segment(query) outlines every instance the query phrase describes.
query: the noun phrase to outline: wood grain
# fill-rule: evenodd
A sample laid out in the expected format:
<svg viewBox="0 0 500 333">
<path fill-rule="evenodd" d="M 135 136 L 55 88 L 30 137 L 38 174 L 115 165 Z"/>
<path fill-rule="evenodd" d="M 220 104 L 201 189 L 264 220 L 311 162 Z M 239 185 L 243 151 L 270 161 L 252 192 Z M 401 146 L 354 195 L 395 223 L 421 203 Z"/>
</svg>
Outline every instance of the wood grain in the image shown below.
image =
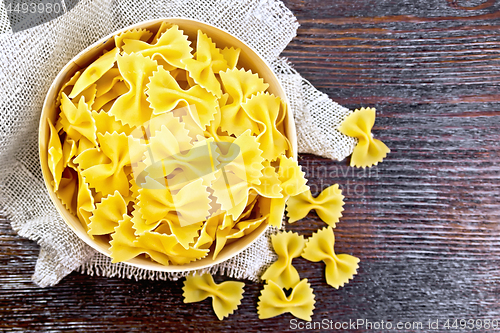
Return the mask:
<svg viewBox="0 0 500 333">
<path fill-rule="evenodd" d="M 339 290 L 331 289 L 324 281 L 323 266 L 298 259 L 294 261 L 301 275 L 309 279 L 315 291 L 317 302 L 313 321 L 330 320 L 338 322 L 361 319 L 376 321 L 419 321 L 455 319 L 500 319 L 500 122 L 500 1 L 470 0 L 356 1 L 288 0 L 284 3 L 295 13 L 301 25 L 297 36 L 284 52 L 301 74 L 336 101 L 348 107 L 373 106 L 379 110 L 374 134 L 393 150 L 384 162 L 369 170 L 351 169 L 347 161 L 335 162 L 310 155 L 301 155 L 300 159 L 314 192 L 338 182 L 343 188 L 346 199 L 345 211 L 336 231 L 336 251 L 355 255 L 361 259 L 359 273 L 350 284 Z M 41 289 L 32 284 L 30 277 L 33 272 L 38 250 L 35 244 L 17 236 L 12 232 L 6 219 L 0 219 L 0 331 L 138 331 L 290 331 L 290 315 L 260 321 L 255 312 L 261 285 L 247 281 L 243 303 L 235 314 L 220 323 L 213 314 L 209 301 L 187 305 L 182 303 L 181 290 L 182 282 L 133 281 L 71 274 L 54 288 Z M 314 212 L 305 219 L 288 227 L 307 236 L 323 225 Z M 367 331 L 361 328 L 349 331 Z"/>
</svg>

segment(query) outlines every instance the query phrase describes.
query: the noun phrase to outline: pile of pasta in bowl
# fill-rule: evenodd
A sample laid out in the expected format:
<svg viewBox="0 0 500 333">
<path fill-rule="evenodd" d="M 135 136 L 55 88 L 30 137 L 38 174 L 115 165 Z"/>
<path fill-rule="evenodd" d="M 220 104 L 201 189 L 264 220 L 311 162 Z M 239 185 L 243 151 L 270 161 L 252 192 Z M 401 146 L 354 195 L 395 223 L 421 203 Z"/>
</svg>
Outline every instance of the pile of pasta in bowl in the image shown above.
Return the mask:
<svg viewBox="0 0 500 333">
<path fill-rule="evenodd" d="M 216 260 L 222 251 L 232 244 L 261 233 L 266 225 L 280 225 L 287 198 L 307 190 L 306 179 L 295 159 L 289 131 L 289 116 L 286 101 L 268 91 L 269 85 L 259 76 L 258 68 L 244 68 L 240 62 L 241 49 L 236 47 L 219 48 L 203 30 L 197 30 L 196 36 L 188 36 L 175 24 L 164 22 L 156 29 L 133 29 L 115 35 L 110 46 L 92 62 L 72 75 L 61 87 L 57 96 L 55 118 L 48 117 L 47 160 L 53 191 L 68 212 L 76 216 L 90 239 L 104 241 L 114 262 L 128 261 L 137 257 L 164 265 L 183 265 L 205 258 Z"/>
</svg>

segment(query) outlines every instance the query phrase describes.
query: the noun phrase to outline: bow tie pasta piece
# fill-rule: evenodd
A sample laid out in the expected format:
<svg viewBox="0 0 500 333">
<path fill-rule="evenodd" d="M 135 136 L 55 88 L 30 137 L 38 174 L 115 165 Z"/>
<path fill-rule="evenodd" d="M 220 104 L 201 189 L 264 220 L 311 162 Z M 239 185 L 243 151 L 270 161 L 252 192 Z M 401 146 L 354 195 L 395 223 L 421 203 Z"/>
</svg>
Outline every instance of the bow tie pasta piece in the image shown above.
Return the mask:
<svg viewBox="0 0 500 333">
<path fill-rule="evenodd" d="M 146 84 L 148 83 L 153 72 L 157 70 L 157 62 L 150 59 L 139 54 L 125 54 L 117 57 L 118 68 L 122 76 L 126 82 L 129 88 L 128 92 L 117 98 L 109 111 L 118 120 L 125 124 L 132 126 L 142 126 L 151 119 L 152 111 L 144 93 Z"/>
<path fill-rule="evenodd" d="M 61 114 L 60 114 L 62 126 L 68 137 L 76 142 L 83 138 L 85 139 L 95 146 L 97 146 L 96 135 L 96 126 L 90 110 L 83 96 L 79 101 L 76 107 L 67 96 L 63 93 L 61 101 Z"/>
<path fill-rule="evenodd" d="M 303 172 L 301 166 L 298 165 L 297 161 L 295 161 L 291 158 L 281 155 L 278 173 L 279 175 L 279 179 L 281 183 L 281 187 L 286 196 L 294 196 L 308 190 L 309 186 L 306 185 L 307 181 L 305 178 L 305 172 Z"/>
<path fill-rule="evenodd" d="M 313 290 L 307 280 L 308 279 L 303 279 L 294 287 L 290 295 L 286 296 L 284 290 L 277 284 L 271 280 L 266 284 L 261 292 L 257 308 L 259 319 L 265 319 L 277 316 L 287 312 L 300 319 L 310 321 L 313 313 L 315 301 L 315 295 L 313 294 Z"/>
<path fill-rule="evenodd" d="M 350 165 L 352 166 L 365 168 L 376 165 L 384 159 L 391 150 L 381 141 L 373 138 L 371 131 L 375 121 L 375 108 L 361 108 L 360 110 L 356 110 L 345 119 L 339 127 L 339 131 L 348 136 L 355 137 L 359 140 L 353 152 Z"/>
<path fill-rule="evenodd" d="M 113 195 L 109 195 L 101 200 L 101 202 L 96 204 L 96 207 L 90 220 L 88 234 L 93 236 L 96 235 L 102 235 L 109 234 L 114 232 L 114 228 L 118 226 L 118 222 L 124 219 L 124 217 L 127 213 L 127 203 L 118 191 L 115 191 Z"/>
<path fill-rule="evenodd" d="M 264 168 L 264 159 L 262 156 L 263 152 L 259 147 L 260 145 L 257 141 L 256 137 L 252 136 L 250 130 L 247 130 L 232 142 L 227 144 L 219 143 L 217 148 L 218 154 L 219 168 L 224 168 L 224 172 L 231 172 L 240 178 L 247 181 L 250 184 L 260 185 L 263 175 L 262 171 Z"/>
<path fill-rule="evenodd" d="M 149 40 L 153 34 L 149 31 L 146 29 L 133 29 L 121 33 L 117 35 L 114 37 L 115 41 L 115 44 L 117 48 L 122 48 L 126 42 L 124 41 L 128 40 L 132 40 L 141 41 L 145 42 Z"/>
<path fill-rule="evenodd" d="M 71 214 L 76 215 L 77 203 L 78 181 L 78 175 L 76 171 L 70 168 L 66 168 L 63 172 L 61 178 L 58 189 L 55 193 L 56 195 L 61 201 L 65 207 L 69 210 Z"/>
<path fill-rule="evenodd" d="M 250 70 L 246 71 L 243 69 L 232 69 L 219 73 L 224 89 L 229 94 L 229 102 L 220 108 L 221 116 L 221 120 L 220 125 L 222 130 L 234 135 L 239 136 L 249 128 L 252 134 L 259 134 L 259 128 L 256 122 L 251 119 L 241 105 L 248 98 L 260 92 L 264 92 L 269 87 L 257 74 L 253 74 Z"/>
<path fill-rule="evenodd" d="M 207 35 L 198 30 L 196 48 L 196 59 L 186 59 L 182 61 L 185 65 L 185 68 L 196 83 L 214 95 L 218 98 L 221 98 L 222 94 L 222 90 L 219 82 L 215 75 L 215 74 L 228 69 L 228 64 L 221 52 Z"/>
<path fill-rule="evenodd" d="M 336 255 L 334 251 L 334 245 L 335 241 L 333 229 L 332 227 L 325 227 L 312 235 L 308 240 L 301 257 L 314 262 L 323 261 L 326 266 L 325 272 L 327 284 L 337 289 L 349 281 L 357 272 L 359 259 L 347 254 Z"/>
<path fill-rule="evenodd" d="M 156 251 L 149 247 L 143 247 L 135 244 L 136 238 L 130 216 L 127 215 L 123 220 L 118 222 L 118 227 L 115 228 L 115 232 L 111 235 L 112 239 L 110 242 L 110 249 L 112 261 L 114 263 L 125 261 L 136 257 L 141 254 L 146 253 L 154 260 L 164 265 L 169 265 L 169 260 L 168 256 L 160 251 Z"/>
<path fill-rule="evenodd" d="M 177 25 L 174 25 L 164 32 L 154 44 L 150 44 L 144 41 L 135 39 L 124 39 L 122 48 L 126 54 L 130 54 L 135 53 L 156 60 L 168 70 L 185 67 L 183 61 L 192 58 L 190 42 Z M 165 64 L 162 63 L 163 60 Z"/>
<path fill-rule="evenodd" d="M 295 196 L 290 197 L 287 202 L 287 210 L 290 224 L 304 218 L 313 208 L 321 219 L 330 226 L 334 228 L 342 215 L 343 208 L 344 204 L 342 192 L 339 188 L 338 184 L 335 184 L 323 190 L 315 199 L 309 190 Z"/>
<path fill-rule="evenodd" d="M 85 229 L 88 234 L 89 229 L 90 219 L 95 208 L 94 198 L 88 184 L 83 176 L 78 172 L 78 186 L 79 186 L 77 198 L 77 216 L 81 222 Z M 92 235 L 89 236 L 93 239 Z"/>
<path fill-rule="evenodd" d="M 274 250 L 278 256 L 278 260 L 271 265 L 264 273 L 261 278 L 268 281 L 271 280 L 283 288 L 291 288 L 298 284 L 300 280 L 298 272 L 292 265 L 292 260 L 295 258 L 300 257 L 305 245 L 305 241 L 304 237 L 292 232 L 281 232 L 270 237 L 273 245 Z"/>
<path fill-rule="evenodd" d="M 184 282 L 183 293 L 184 303 L 200 302 L 211 296 L 213 309 L 219 320 L 221 320 L 233 313 L 241 303 L 244 291 L 244 282 L 226 281 L 219 284 L 216 284 L 210 274 L 204 274 L 202 275 L 193 275 L 187 276 Z"/>
<path fill-rule="evenodd" d="M 287 141 L 283 134 L 279 132 L 276 126 L 280 114 L 281 102 L 280 97 L 276 97 L 267 93 L 257 93 L 241 105 L 249 117 L 259 124 L 260 133 L 256 139 L 260 143 L 260 147 L 263 151 L 263 157 L 270 161 L 274 160 L 285 152 L 288 147 Z"/>
<path fill-rule="evenodd" d="M 92 148 L 86 150 L 79 154 L 74 160 L 82 170 L 81 173 L 87 180 L 92 188 L 99 192 L 104 196 L 111 194 L 116 190 L 124 197 L 129 196 L 129 183 L 125 167 L 129 166 L 133 163 L 140 160 L 144 152 L 145 147 L 138 140 L 124 134 L 119 134 L 115 132 L 111 134 L 107 133 L 103 135 L 99 133 L 98 138 L 100 145 L 100 149 Z"/>
<path fill-rule="evenodd" d="M 71 92 L 69 96 L 71 98 L 75 97 L 94 83 L 108 71 L 112 68 L 114 64 L 119 53 L 119 48 L 114 48 L 114 49 L 106 53 L 99 58 L 87 67 L 79 77 L 76 81 Z"/>
<path fill-rule="evenodd" d="M 211 94 L 198 85 L 192 87 L 188 90 L 181 89 L 178 84 L 169 72 L 160 67 L 153 75 L 148 85 L 146 93 L 154 114 L 157 115 L 174 110 L 179 107 L 179 104 L 187 107 L 192 118 L 201 130 L 205 130 L 206 126 L 210 124 L 210 121 L 214 119 L 214 115 L 217 111 L 217 99 Z"/>
<path fill-rule="evenodd" d="M 139 190 L 138 205 L 142 213 L 142 216 L 148 224 L 155 223 L 160 220 L 172 218 L 172 215 L 176 215 L 179 219 L 179 223 L 183 226 L 204 221 L 207 217 L 211 208 L 210 204 L 209 193 L 202 179 L 198 179 L 181 188 L 177 193 L 173 194 L 167 186 L 156 181 L 149 177 L 146 177 L 146 181 Z"/>
<path fill-rule="evenodd" d="M 47 122 L 49 126 L 48 161 L 48 166 L 53 178 L 54 184 L 54 191 L 57 191 L 60 183 L 62 173 L 64 169 L 63 155 L 63 151 L 60 139 L 58 134 L 56 130 L 48 118 Z"/>
</svg>

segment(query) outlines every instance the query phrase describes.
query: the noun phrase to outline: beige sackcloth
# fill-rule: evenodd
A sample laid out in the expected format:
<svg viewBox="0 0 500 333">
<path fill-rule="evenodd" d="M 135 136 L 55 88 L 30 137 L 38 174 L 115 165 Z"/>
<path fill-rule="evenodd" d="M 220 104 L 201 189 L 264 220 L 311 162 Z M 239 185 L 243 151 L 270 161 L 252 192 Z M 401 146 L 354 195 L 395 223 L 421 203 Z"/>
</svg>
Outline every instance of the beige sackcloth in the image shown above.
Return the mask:
<svg viewBox="0 0 500 333">
<path fill-rule="evenodd" d="M 41 246 L 32 281 L 42 287 L 54 285 L 74 270 L 93 275 L 141 279 L 176 279 L 184 275 L 143 270 L 123 263 L 112 264 L 110 259 L 89 247 L 74 234 L 59 215 L 46 190 L 39 165 L 37 131 L 43 101 L 50 85 L 62 67 L 79 52 L 102 37 L 124 27 L 146 20 L 164 17 L 183 17 L 196 19 L 222 28 L 247 43 L 269 63 L 279 78 L 287 94 L 297 127 L 299 153 L 311 153 L 340 161 L 353 152 L 356 140 L 341 133 L 335 129 L 351 111 L 330 100 L 327 95 L 317 90 L 294 70 L 288 61 L 278 56 L 296 34 L 299 25 L 293 14 L 280 0 L 267 0 L 81 0 L 70 11 L 47 23 L 15 33 L 11 30 L 4 4 L 0 1 L 0 213 L 11 221 L 12 228 L 21 236 L 34 240 Z M 262 271 L 277 258 L 270 245 L 269 235 L 277 230 L 271 228 L 253 244 L 238 255 L 207 270 L 212 273 L 219 273 L 235 278 L 257 281 Z"/>
</svg>

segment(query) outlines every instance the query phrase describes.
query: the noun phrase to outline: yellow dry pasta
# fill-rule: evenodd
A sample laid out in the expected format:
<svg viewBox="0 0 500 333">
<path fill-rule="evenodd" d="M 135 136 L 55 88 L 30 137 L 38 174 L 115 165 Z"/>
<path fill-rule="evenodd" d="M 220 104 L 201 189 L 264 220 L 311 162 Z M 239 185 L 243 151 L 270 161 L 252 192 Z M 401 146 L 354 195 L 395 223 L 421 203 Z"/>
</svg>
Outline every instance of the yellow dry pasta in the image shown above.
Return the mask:
<svg viewBox="0 0 500 333">
<path fill-rule="evenodd" d="M 316 198 L 313 198 L 311 193 L 309 190 L 289 198 L 287 204 L 287 215 L 289 218 L 289 223 L 295 222 L 307 216 L 310 210 L 314 209 L 321 219 L 330 226 L 334 228 L 342 215 L 344 203 L 344 198 L 338 184 L 335 184 L 323 190 Z"/>
<path fill-rule="evenodd" d="M 174 264 L 179 265 L 186 264 L 192 261 L 201 259 L 207 255 L 209 249 L 197 249 L 193 247 L 186 249 L 179 243 L 178 243 L 173 235 L 162 234 L 155 232 L 145 232 L 137 236 L 134 232 L 133 223 L 130 216 L 128 214 L 119 224 L 115 229 L 115 233 L 111 234 L 112 239 L 110 245 L 111 256 L 114 262 L 126 261 L 141 254 L 147 254 L 155 261 L 165 265 Z"/>
<path fill-rule="evenodd" d="M 230 134 L 238 136 L 250 128 L 252 135 L 259 132 L 258 124 L 248 115 L 241 105 L 250 97 L 260 92 L 264 92 L 269 87 L 257 74 L 253 74 L 250 70 L 246 71 L 243 69 L 232 69 L 224 72 L 220 72 L 220 76 L 224 89 L 228 94 L 229 102 L 220 108 L 221 118 L 220 127 L 222 131 L 226 131 Z"/>
<path fill-rule="evenodd" d="M 202 228 L 203 222 L 198 222 L 190 224 L 183 226 L 181 226 L 177 218 L 173 217 L 172 220 L 162 220 L 158 227 L 153 230 L 156 232 L 162 234 L 173 235 L 178 243 L 186 249 L 189 249 L 192 244 L 194 243 L 194 239 L 198 236 L 200 229 Z M 136 233 L 139 232 L 136 228 Z"/>
<path fill-rule="evenodd" d="M 79 99 L 78 106 L 75 106 L 71 100 L 63 92 L 61 102 L 61 110 L 60 117 L 63 130 L 65 131 L 68 137 L 76 142 L 78 142 L 82 137 L 95 146 L 97 146 L 96 135 L 96 126 L 90 110 L 83 97 Z"/>
<path fill-rule="evenodd" d="M 96 83 L 92 84 L 87 88 L 79 94 L 72 99 L 73 103 L 78 107 L 78 102 L 83 98 L 89 109 L 91 109 L 94 103 L 96 98 L 97 88 Z"/>
<path fill-rule="evenodd" d="M 134 246 L 138 246 L 152 251 L 146 252 L 149 254 L 154 251 L 167 255 L 169 262 L 175 265 L 183 265 L 206 257 L 209 251 L 208 249 L 197 249 L 191 246 L 186 249 L 181 244 L 177 242 L 174 235 L 165 234 L 161 234 L 157 232 L 145 232 L 137 237 L 137 238 L 134 242 Z"/>
<path fill-rule="evenodd" d="M 109 111 L 118 120 L 125 124 L 132 126 L 141 126 L 150 120 L 152 113 L 147 97 L 144 92 L 146 84 L 149 83 L 149 79 L 153 72 L 157 70 L 157 63 L 149 58 L 143 56 L 139 54 L 125 54 L 117 57 L 117 61 L 118 67 L 122 76 L 127 83 L 129 90 L 124 94 L 118 97 Z"/>
<path fill-rule="evenodd" d="M 112 68 L 109 70 L 100 78 L 95 82 L 96 88 L 96 98 L 97 98 L 107 93 L 119 82 L 123 81 L 123 77 L 122 77 L 119 69 L 117 68 Z"/>
<path fill-rule="evenodd" d="M 124 39 L 122 48 L 126 54 L 135 53 L 159 61 L 163 59 L 171 68 L 163 67 L 167 69 L 184 68 L 184 60 L 192 58 L 190 42 L 177 25 L 174 25 L 162 34 L 154 44 L 150 44 L 142 40 L 134 39 Z"/>
<path fill-rule="evenodd" d="M 227 65 L 229 69 L 234 69 L 236 66 L 238 62 L 241 51 L 241 49 L 232 47 L 225 47 L 224 49 L 220 49 L 220 52 L 223 56 L 227 63 Z"/>
<path fill-rule="evenodd" d="M 129 192 L 129 182 L 124 168 L 134 161 L 139 160 L 142 155 L 145 148 L 141 145 L 139 141 L 123 134 L 115 132 L 111 134 L 107 133 L 97 135 L 100 144 L 100 148 L 91 148 L 87 149 L 78 155 L 74 160 L 82 170 L 81 173 L 87 180 L 92 188 L 106 196 L 113 193 L 116 189 L 123 196 L 128 196 Z"/>
<path fill-rule="evenodd" d="M 142 211 L 142 216 L 146 221 L 146 223 L 154 223 L 159 220 L 173 218 L 174 214 L 179 217 L 181 225 L 190 224 L 206 220 L 210 209 L 210 203 L 209 194 L 201 179 L 196 180 L 183 187 L 178 193 L 172 194 L 170 190 L 165 184 L 161 184 L 149 177 L 146 177 L 146 181 L 139 190 L 138 205 Z"/>
<path fill-rule="evenodd" d="M 375 121 L 375 108 L 362 108 L 359 110 L 357 109 L 345 119 L 339 127 L 339 131 L 346 135 L 357 138 L 358 142 L 351 156 L 351 166 L 366 168 L 376 165 L 383 160 L 390 151 L 390 149 L 381 141 L 373 138 L 371 131 Z"/>
<path fill-rule="evenodd" d="M 187 90 L 181 89 L 178 84 L 169 72 L 160 67 L 153 75 L 150 83 L 146 92 L 154 114 L 156 115 L 171 111 L 179 106 L 187 106 L 190 115 L 201 130 L 204 130 L 213 118 L 214 120 L 214 115 L 217 111 L 217 99 L 199 85 L 194 86 Z"/>
<path fill-rule="evenodd" d="M 229 239 L 235 239 L 240 238 L 251 233 L 257 229 L 261 224 L 267 220 L 268 216 L 267 215 L 262 217 L 252 219 L 242 220 L 238 221 L 233 227 L 227 237 Z"/>
<path fill-rule="evenodd" d="M 280 163 L 278 173 L 281 184 L 280 185 L 283 191 L 286 196 L 294 196 L 309 190 L 309 186 L 306 185 L 307 181 L 305 178 L 305 172 L 303 172 L 301 168 L 296 161 L 283 155 L 279 159 Z"/>
<path fill-rule="evenodd" d="M 103 110 L 107 112 L 111 107 L 107 108 L 109 103 L 114 104 L 114 101 L 119 97 L 129 92 L 129 88 L 127 84 L 122 81 L 118 81 L 105 93 L 96 98 L 92 105 L 92 109 L 97 111 L 99 110 Z"/>
<path fill-rule="evenodd" d="M 212 307 L 219 320 L 221 320 L 233 313 L 241 303 L 244 291 L 244 282 L 226 281 L 219 284 L 216 284 L 210 274 L 204 274 L 202 275 L 191 275 L 187 276 L 184 282 L 183 293 L 184 303 L 200 302 L 209 297 L 212 297 Z"/>
<path fill-rule="evenodd" d="M 117 132 L 118 134 L 123 133 L 128 136 L 132 135 L 133 130 L 130 126 L 122 124 L 120 121 L 116 120 L 114 116 L 107 112 L 101 111 L 97 112 L 92 110 L 92 116 L 95 122 L 96 126 L 96 132 L 103 135 L 106 133 L 112 134 L 113 132 Z"/>
<path fill-rule="evenodd" d="M 282 198 L 280 183 L 274 168 L 268 165 L 263 168 L 263 175 L 260 179 L 260 185 L 246 183 L 247 182 L 231 172 L 225 172 L 223 168 L 215 173 L 216 176 L 211 187 L 217 200 L 217 203 L 221 205 L 222 209 L 227 211 L 235 220 L 240 216 L 244 209 L 248 200 L 250 190 L 252 189 L 262 196 L 269 198 Z"/>
<path fill-rule="evenodd" d="M 86 231 L 88 232 L 89 229 L 90 219 L 95 208 L 94 198 L 88 184 L 79 171 L 78 176 L 78 184 L 79 190 L 78 188 L 77 203 L 77 216 L 80 220 Z M 92 235 L 89 236 L 93 239 Z"/>
<path fill-rule="evenodd" d="M 67 95 L 70 94 L 71 91 L 75 83 L 78 79 L 80 77 L 81 73 L 82 72 L 78 71 L 73 74 L 73 76 L 68 81 L 64 83 L 62 87 L 60 89 L 57 98 L 57 105 L 59 106 L 61 101 L 62 95 L 63 93 Z"/>
<path fill-rule="evenodd" d="M 263 280 L 272 281 L 283 288 L 293 288 L 300 280 L 299 274 L 292 264 L 293 259 L 301 256 L 305 243 L 304 237 L 292 232 L 281 232 L 271 236 L 271 239 L 274 250 L 278 256 L 278 260 L 271 265 L 264 273 L 261 277 Z"/>
<path fill-rule="evenodd" d="M 221 86 L 215 75 L 215 74 L 228 69 L 228 64 L 223 55 L 209 37 L 200 30 L 198 30 L 196 48 L 196 59 L 185 59 L 182 61 L 185 65 L 185 69 L 189 72 L 189 75 L 193 78 L 195 82 L 218 98 L 222 97 L 222 91 Z"/>
<path fill-rule="evenodd" d="M 112 262 L 119 262 L 128 260 L 142 254 L 146 253 L 154 260 L 164 265 L 169 265 L 169 260 L 168 256 L 160 251 L 152 249 L 148 247 L 143 247 L 136 243 L 136 236 L 134 233 L 133 224 L 130 216 L 126 216 L 124 220 L 118 222 L 118 227 L 115 228 L 115 232 L 111 235 L 112 239 L 110 242 L 111 247 L 110 247 Z M 168 237 L 166 237 L 168 241 Z"/>
<path fill-rule="evenodd" d="M 270 279 L 261 292 L 257 308 L 259 319 L 265 319 L 277 316 L 286 313 L 290 313 L 294 316 L 303 320 L 310 321 L 313 313 L 315 301 L 315 295 L 313 294 L 313 290 L 307 280 L 308 279 L 303 279 L 295 286 L 293 288 L 290 295 L 286 296 L 284 289 Z"/>
<path fill-rule="evenodd" d="M 121 48 L 126 44 L 126 40 L 133 40 L 142 41 L 144 42 L 150 39 L 153 34 L 148 30 L 146 29 L 133 29 L 121 33 L 119 34 L 114 37 L 115 41 L 115 46 L 119 48 Z"/>
<path fill-rule="evenodd" d="M 250 184 L 260 185 L 264 167 L 264 159 L 262 156 L 263 152 L 259 147 L 260 145 L 257 141 L 256 137 L 251 135 L 250 129 L 248 130 L 236 138 L 231 144 L 218 146 L 218 155 L 217 159 L 219 163 L 218 166 L 224 169 L 224 172 L 230 172 Z"/>
<path fill-rule="evenodd" d="M 61 175 L 64 169 L 63 149 L 61 143 L 60 139 L 56 130 L 48 118 L 47 122 L 49 126 L 49 131 L 48 154 L 48 163 L 49 169 L 52 175 L 54 183 L 54 190 L 57 192 L 61 178 Z"/>
<path fill-rule="evenodd" d="M 359 259 L 347 254 L 335 254 L 334 249 L 334 245 L 335 241 L 333 229 L 332 227 L 326 227 L 314 233 L 307 241 L 301 257 L 314 262 L 323 261 L 326 266 L 325 270 L 326 280 L 329 285 L 337 289 L 349 281 L 357 272 Z"/>
<path fill-rule="evenodd" d="M 168 112 L 155 117 L 155 121 L 150 121 L 146 130 L 147 140 L 149 140 L 153 137 L 156 136 L 158 131 L 163 131 L 163 127 L 166 127 L 171 134 L 175 137 L 175 141 L 179 148 L 179 152 L 183 152 L 189 150 L 193 146 L 191 143 L 191 138 L 184 122 L 181 122 L 179 118 L 175 117 L 172 112 Z M 142 133 L 142 128 L 140 132 Z"/>
<path fill-rule="evenodd" d="M 94 62 L 88 66 L 78 78 L 75 83 L 71 92 L 69 95 L 70 98 L 75 98 L 79 94 L 90 86 L 106 73 L 107 71 L 111 69 L 116 61 L 116 57 L 118 56 L 119 52 L 119 48 L 114 48 L 114 49 L 106 53 L 100 57 Z"/>
<path fill-rule="evenodd" d="M 261 131 L 256 140 L 260 143 L 260 147 L 263 152 L 263 157 L 270 161 L 277 159 L 280 155 L 284 154 L 288 146 L 287 142 L 283 134 L 279 132 L 276 126 L 280 111 L 281 101 L 279 97 L 276 97 L 267 93 L 258 93 L 241 105 L 247 114 L 256 122 L 257 122 Z"/>
<path fill-rule="evenodd" d="M 62 173 L 59 185 L 57 191 L 55 191 L 56 196 L 60 199 L 62 203 L 72 214 L 76 215 L 77 203 L 78 181 L 78 175 L 74 170 L 70 168 L 66 168 Z"/>
<path fill-rule="evenodd" d="M 127 203 L 119 192 L 115 190 L 115 192 L 102 199 L 100 203 L 97 203 L 90 219 L 88 234 L 93 236 L 96 235 L 103 235 L 112 233 L 118 225 L 118 221 L 122 221 L 127 213 Z"/>
<path fill-rule="evenodd" d="M 74 168 L 74 164 L 72 160 L 72 159 L 77 153 L 77 146 L 73 139 L 65 138 L 64 142 L 62 146 L 63 160 L 63 167 L 65 168 L 68 166 Z"/>
</svg>

